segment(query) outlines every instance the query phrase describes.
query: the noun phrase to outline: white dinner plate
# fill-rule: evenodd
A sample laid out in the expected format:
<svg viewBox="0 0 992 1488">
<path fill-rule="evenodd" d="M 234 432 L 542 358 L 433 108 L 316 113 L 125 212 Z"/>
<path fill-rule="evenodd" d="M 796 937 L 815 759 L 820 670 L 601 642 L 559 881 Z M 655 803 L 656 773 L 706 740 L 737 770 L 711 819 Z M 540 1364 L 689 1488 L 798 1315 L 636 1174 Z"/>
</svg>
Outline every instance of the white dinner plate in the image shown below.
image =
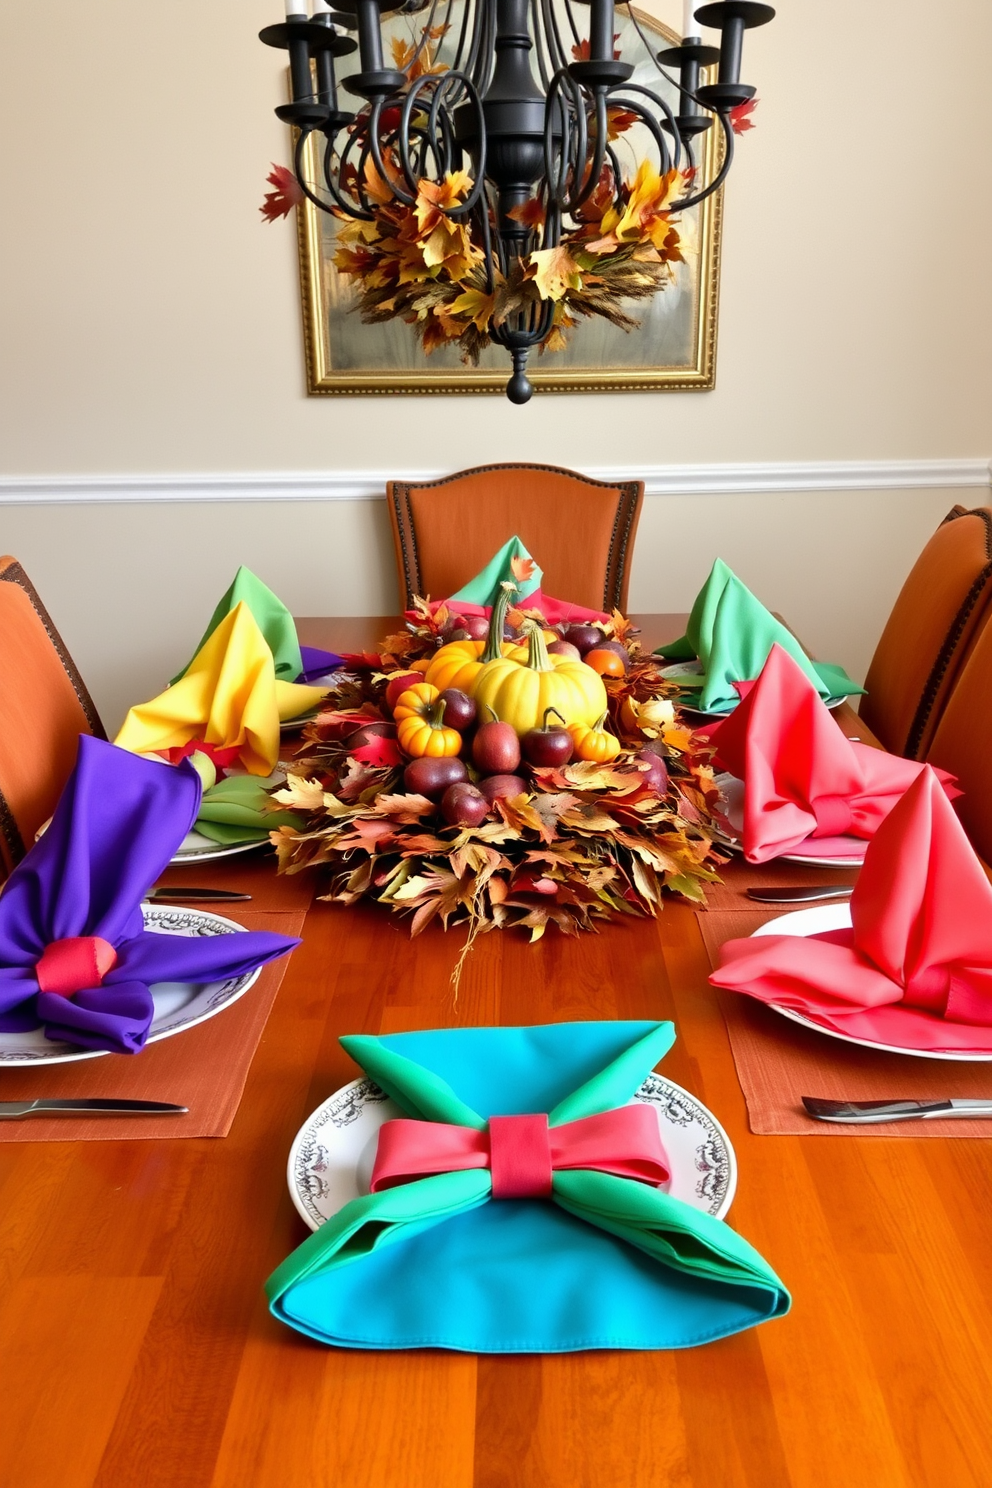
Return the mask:
<svg viewBox="0 0 992 1488">
<path fill-rule="evenodd" d="M 722 802 L 722 814 L 731 831 L 719 834 L 719 840 L 723 846 L 739 850 L 743 830 L 744 783 L 727 772 L 715 776 L 715 783 L 720 787 Z M 812 853 L 804 854 L 799 852 L 780 854 L 767 861 L 774 862 L 787 862 L 800 865 L 847 870 L 861 868 L 868 844 L 865 840 L 851 836 L 845 839 L 851 843 L 850 855 L 846 856 L 829 856 Z"/>
<path fill-rule="evenodd" d="M 329 1097 L 306 1121 L 294 1139 L 288 1159 L 288 1185 L 293 1204 L 313 1231 L 351 1200 L 368 1193 L 380 1125 L 407 1114 L 368 1077 L 352 1081 Z M 658 1114 L 662 1142 L 672 1174 L 667 1191 L 692 1207 L 721 1219 L 729 1210 L 738 1181 L 736 1159 L 730 1140 L 712 1113 L 692 1095 L 660 1075 L 650 1074 L 631 1100 L 651 1104 Z"/>
<path fill-rule="evenodd" d="M 792 912 L 768 921 L 753 932 L 754 936 L 781 935 L 809 936 L 851 927 L 850 904 L 833 904 Z M 843 1042 L 883 1052 L 940 1060 L 974 1062 L 992 1062 L 992 1053 L 952 1052 L 939 1052 L 912 1047 L 887 1044 L 854 1037 L 822 1025 L 813 1018 L 777 1004 L 768 1003 L 774 1011 L 800 1025 Z"/>
<path fill-rule="evenodd" d="M 739 704 L 734 703 L 722 710 L 703 711 L 684 701 L 680 701 L 679 705 L 681 713 L 701 720 L 714 721 L 728 717 Z M 702 666 L 698 659 L 688 661 L 672 663 L 661 668 L 661 674 L 665 677 L 671 679 L 681 676 L 702 676 Z M 830 711 L 837 708 L 847 699 L 845 695 L 824 699 L 825 704 Z M 691 696 L 696 689 L 682 688 L 684 697 Z"/>
<path fill-rule="evenodd" d="M 257 981 L 260 968 L 222 981 L 202 984 L 158 983 L 150 987 L 155 1010 L 147 1043 L 153 1043 L 172 1036 L 209 1019 L 240 998 Z M 100 1057 L 111 1051 L 82 1049 L 76 1045 L 48 1040 L 40 1028 L 26 1033 L 0 1033 L 0 1067 L 58 1064 Z M 142 911 L 146 930 L 161 934 L 189 936 L 212 936 L 243 932 L 244 927 L 221 916 L 201 910 L 143 904 Z"/>
<path fill-rule="evenodd" d="M 268 839 L 231 844 L 221 844 L 202 834 L 194 828 L 185 837 L 171 860 L 170 866 L 204 862 L 253 851 L 270 846 Z"/>
</svg>

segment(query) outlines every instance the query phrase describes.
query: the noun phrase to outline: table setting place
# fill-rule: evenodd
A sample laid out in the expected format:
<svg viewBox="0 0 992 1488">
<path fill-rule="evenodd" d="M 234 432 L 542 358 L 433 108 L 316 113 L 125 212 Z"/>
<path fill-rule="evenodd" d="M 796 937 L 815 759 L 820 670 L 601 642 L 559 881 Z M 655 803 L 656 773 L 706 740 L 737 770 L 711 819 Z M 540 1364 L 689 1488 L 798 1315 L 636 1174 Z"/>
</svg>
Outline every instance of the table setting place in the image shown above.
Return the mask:
<svg viewBox="0 0 992 1488">
<path fill-rule="evenodd" d="M 278 1322 L 331 1348 L 525 1354 L 689 1348 L 783 1316 L 792 1303 L 786 1283 L 727 1219 L 739 1182 L 747 1183 L 719 1113 L 657 1069 L 677 1040 L 672 1021 L 622 1018 L 465 1027 L 457 1000 L 460 972 L 490 934 L 579 935 L 661 915 L 676 900 L 695 909 L 753 1133 L 989 1135 L 992 1112 L 992 886 L 953 809 L 960 792 L 947 773 L 874 747 L 842 702 L 861 690 L 840 668 L 817 663 L 718 559 L 678 641 L 646 652 L 630 619 L 544 596 L 541 569 L 517 536 L 447 600 L 418 599 L 374 651 L 336 653 L 302 646 L 287 607 L 244 567 L 218 605 L 191 661 L 157 697 L 131 708 L 114 744 L 86 735 L 55 814 L 0 891 L 0 1141 L 225 1136 L 315 892 L 345 914 L 405 915 L 413 938 L 464 929 L 450 987 L 437 987 L 437 1026 L 377 1034 L 344 1028 L 338 1044 L 358 1073 L 325 1095 L 288 1144 L 288 1197 L 308 1233 L 268 1278 L 268 1306 Z"/>
</svg>

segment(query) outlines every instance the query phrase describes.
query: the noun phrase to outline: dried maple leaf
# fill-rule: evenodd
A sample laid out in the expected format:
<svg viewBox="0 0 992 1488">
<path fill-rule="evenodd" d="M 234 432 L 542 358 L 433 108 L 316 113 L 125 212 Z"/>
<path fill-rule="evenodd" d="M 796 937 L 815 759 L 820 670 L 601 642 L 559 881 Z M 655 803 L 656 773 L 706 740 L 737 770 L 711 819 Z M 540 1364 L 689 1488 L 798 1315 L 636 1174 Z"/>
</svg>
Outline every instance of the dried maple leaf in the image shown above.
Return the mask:
<svg viewBox="0 0 992 1488">
<path fill-rule="evenodd" d="M 729 116 L 733 132 L 738 135 L 755 128 L 754 123 L 750 116 L 755 109 L 759 101 L 756 97 L 735 105 L 729 112 Z"/>
<path fill-rule="evenodd" d="M 350 750 L 352 757 L 373 767 L 396 768 L 406 761 L 395 740 L 389 737 L 375 737 L 367 743 Z"/>
<path fill-rule="evenodd" d="M 590 43 L 588 38 L 584 38 L 572 46 L 571 50 L 573 58 L 578 61 L 585 61 L 590 60 Z M 613 51 L 613 59 L 618 61 L 621 57 L 621 52 L 618 48 Z M 620 40 L 620 33 L 614 33 L 614 44 Z"/>
<path fill-rule="evenodd" d="M 554 248 L 536 251 L 530 254 L 527 269 L 528 277 L 532 278 L 542 299 L 560 300 L 568 290 L 582 288 L 582 275 L 567 246 L 560 245 Z"/>
<path fill-rule="evenodd" d="M 628 130 L 639 121 L 639 115 L 631 111 L 613 107 L 608 110 L 608 140 L 612 141 Z"/>
<path fill-rule="evenodd" d="M 285 167 L 274 164 L 266 180 L 274 189 L 270 192 L 266 193 L 260 211 L 264 220 L 271 223 L 283 217 L 287 217 L 294 207 L 298 206 L 304 199 L 304 193 L 294 173 Z"/>
</svg>

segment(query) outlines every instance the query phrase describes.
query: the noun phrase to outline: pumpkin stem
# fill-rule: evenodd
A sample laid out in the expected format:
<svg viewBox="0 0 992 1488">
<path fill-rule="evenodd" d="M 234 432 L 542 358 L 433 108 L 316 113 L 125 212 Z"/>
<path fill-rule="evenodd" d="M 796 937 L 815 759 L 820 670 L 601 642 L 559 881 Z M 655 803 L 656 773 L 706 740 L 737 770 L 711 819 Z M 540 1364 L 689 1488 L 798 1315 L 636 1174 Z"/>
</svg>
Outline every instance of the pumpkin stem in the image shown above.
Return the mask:
<svg viewBox="0 0 992 1488">
<path fill-rule="evenodd" d="M 524 632 L 528 637 L 529 647 L 527 665 L 531 670 L 542 672 L 549 672 L 553 670 L 543 633 L 542 627 L 535 620 L 527 620 L 523 628 Z"/>
<path fill-rule="evenodd" d="M 548 719 L 549 715 L 553 714 L 558 719 L 560 726 L 567 727 L 566 721 L 557 708 L 553 706 L 549 706 L 544 712 L 542 723 L 542 731 L 549 732 Z"/>
<path fill-rule="evenodd" d="M 425 716 L 425 720 L 432 729 L 440 729 L 444 727 L 443 723 L 447 700 L 442 697 L 430 704 Z"/>
<path fill-rule="evenodd" d="M 485 648 L 480 658 L 483 664 L 503 657 L 503 632 L 507 613 L 513 595 L 518 592 L 518 586 L 510 581 L 503 581 L 500 586 L 500 592 L 492 609 L 489 630 Z"/>
</svg>

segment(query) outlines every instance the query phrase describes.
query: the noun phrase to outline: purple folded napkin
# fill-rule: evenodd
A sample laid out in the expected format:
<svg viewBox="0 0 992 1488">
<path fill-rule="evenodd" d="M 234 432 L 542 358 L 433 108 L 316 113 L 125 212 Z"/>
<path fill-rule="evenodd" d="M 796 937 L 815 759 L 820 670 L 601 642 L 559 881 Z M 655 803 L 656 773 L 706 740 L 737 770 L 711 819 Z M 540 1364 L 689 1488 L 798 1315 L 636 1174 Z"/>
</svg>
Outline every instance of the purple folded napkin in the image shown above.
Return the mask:
<svg viewBox="0 0 992 1488">
<path fill-rule="evenodd" d="M 342 668 L 344 660 L 340 655 L 318 648 L 301 645 L 300 649 L 302 664 L 302 669 L 295 680 L 300 683 L 310 683 Z"/>
<path fill-rule="evenodd" d="M 241 975 L 293 949 L 300 941 L 265 931 L 190 937 L 145 932 L 140 903 L 194 823 L 200 800 L 200 779 L 187 760 L 177 766 L 141 757 L 90 736 L 81 736 L 77 762 L 46 832 L 14 870 L 0 894 L 0 1032 L 21 1032 L 44 1025 L 46 1037 L 92 1049 L 134 1054 L 143 1047 L 155 1012 L 149 986 L 160 982 L 203 983 Z"/>
</svg>

